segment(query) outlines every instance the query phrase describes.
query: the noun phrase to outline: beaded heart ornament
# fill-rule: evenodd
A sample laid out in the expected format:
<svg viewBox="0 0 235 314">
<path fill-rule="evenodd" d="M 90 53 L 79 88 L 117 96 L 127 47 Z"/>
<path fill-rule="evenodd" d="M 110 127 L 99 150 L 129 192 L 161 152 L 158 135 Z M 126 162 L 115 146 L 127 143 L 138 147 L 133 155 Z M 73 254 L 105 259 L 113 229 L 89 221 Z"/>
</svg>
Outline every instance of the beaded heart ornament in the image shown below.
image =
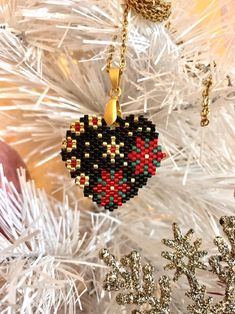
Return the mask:
<svg viewBox="0 0 235 314">
<path fill-rule="evenodd" d="M 62 143 L 62 158 L 70 172 L 72 178 L 75 178 L 76 184 L 84 189 L 84 196 L 92 198 L 93 201 L 111 211 L 117 208 L 134 196 L 138 194 L 138 189 L 146 185 L 148 178 L 155 174 L 157 167 L 160 167 L 160 162 L 165 156 L 160 145 L 158 145 L 158 133 L 155 132 L 155 126 L 152 122 L 141 116 L 130 115 L 124 119 L 118 118 L 115 129 L 107 125 L 105 121 L 102 117 L 90 116 L 86 115 L 76 122 L 71 124 L 71 128 L 67 132 L 66 140 Z"/>
</svg>

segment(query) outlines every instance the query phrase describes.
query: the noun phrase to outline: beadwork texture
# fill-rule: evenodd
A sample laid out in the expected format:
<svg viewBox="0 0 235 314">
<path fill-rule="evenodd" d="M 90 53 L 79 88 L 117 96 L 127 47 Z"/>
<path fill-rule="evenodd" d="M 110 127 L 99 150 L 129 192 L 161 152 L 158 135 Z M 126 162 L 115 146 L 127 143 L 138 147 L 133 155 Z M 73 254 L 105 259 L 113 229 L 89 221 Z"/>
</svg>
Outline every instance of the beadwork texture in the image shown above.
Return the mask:
<svg viewBox="0 0 235 314">
<path fill-rule="evenodd" d="M 71 173 L 71 177 L 75 179 L 77 185 L 84 189 L 84 196 L 89 197 L 100 206 L 111 211 L 117 208 L 134 196 L 138 194 L 138 189 L 146 185 L 148 178 L 155 174 L 157 167 L 160 167 L 160 162 L 165 156 L 160 145 L 158 145 L 158 133 L 156 133 L 154 124 L 142 116 L 138 116 L 130 115 L 124 119 L 118 118 L 115 128 L 107 126 L 105 121 L 102 117 L 90 116 L 86 115 L 71 125 L 70 130 L 67 131 L 66 138 L 62 144 L 62 159 Z"/>
</svg>

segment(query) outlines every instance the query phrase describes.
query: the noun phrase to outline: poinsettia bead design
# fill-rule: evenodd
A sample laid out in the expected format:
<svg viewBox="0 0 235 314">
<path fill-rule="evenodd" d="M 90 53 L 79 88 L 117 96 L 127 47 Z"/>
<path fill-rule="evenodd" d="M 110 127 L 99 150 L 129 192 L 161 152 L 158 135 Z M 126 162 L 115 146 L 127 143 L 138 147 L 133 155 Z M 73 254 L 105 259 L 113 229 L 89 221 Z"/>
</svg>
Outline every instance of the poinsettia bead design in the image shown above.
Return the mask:
<svg viewBox="0 0 235 314">
<path fill-rule="evenodd" d="M 139 137 L 137 137 L 135 146 L 133 146 L 133 150 L 128 156 L 128 157 L 132 162 L 135 167 L 135 174 L 138 175 L 142 174 L 147 175 L 149 174 L 154 175 L 156 171 L 155 160 L 159 162 L 163 159 L 164 155 L 161 151 L 161 147 L 157 145 L 157 139 L 150 140 L 146 138 L 145 140 L 144 140 Z M 138 152 L 137 150 L 138 148 L 142 149 Z M 145 166 L 147 166 L 146 170 Z"/>
</svg>

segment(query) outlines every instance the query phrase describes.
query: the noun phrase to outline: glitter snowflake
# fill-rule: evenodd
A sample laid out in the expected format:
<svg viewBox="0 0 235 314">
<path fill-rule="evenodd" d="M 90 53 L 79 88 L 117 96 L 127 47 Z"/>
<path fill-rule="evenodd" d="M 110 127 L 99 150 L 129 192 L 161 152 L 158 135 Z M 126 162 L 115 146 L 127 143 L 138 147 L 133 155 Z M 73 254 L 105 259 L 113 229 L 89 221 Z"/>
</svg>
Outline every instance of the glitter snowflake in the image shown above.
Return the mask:
<svg viewBox="0 0 235 314">
<path fill-rule="evenodd" d="M 196 270 L 199 269 L 206 270 L 207 268 L 205 264 L 200 260 L 207 255 L 206 251 L 199 249 L 202 243 L 202 239 L 198 239 L 191 244 L 191 241 L 194 231 L 191 229 L 183 236 L 179 227 L 177 224 L 173 224 L 173 228 L 174 240 L 169 240 L 163 239 L 162 242 L 167 246 L 173 250 L 173 252 L 162 252 L 163 257 L 171 262 L 165 266 L 166 270 L 170 269 L 175 269 L 175 274 L 173 280 L 176 281 L 183 275 L 186 276 L 190 286 L 190 291 L 187 292 L 187 296 L 195 303 L 188 307 L 189 312 L 197 314 L 202 313 L 204 314 L 209 313 L 211 307 L 212 299 L 206 296 L 206 288 L 204 285 L 200 285 L 197 279 L 196 274 Z"/>
<path fill-rule="evenodd" d="M 185 276 L 189 284 L 189 289 L 185 294 L 192 302 L 188 307 L 188 313 L 195 314 L 235 314 L 235 217 L 222 217 L 220 220 L 223 230 L 229 240 L 229 244 L 221 237 L 216 237 L 214 242 L 218 249 L 219 254 L 206 259 L 209 263 L 208 267 L 204 260 L 208 255 L 205 250 L 200 249 L 203 240 L 198 239 L 192 242 L 194 232 L 191 228 L 184 236 L 177 224 L 173 224 L 173 231 L 174 239 L 164 239 L 163 243 L 173 251 L 168 251 L 162 252 L 162 256 L 170 262 L 165 267 L 166 270 L 175 270 L 173 280 L 178 281 L 181 276 Z M 117 295 L 116 300 L 119 305 L 135 304 L 139 308 L 131 312 L 137 314 L 170 314 L 171 289 L 169 277 L 163 276 L 159 281 L 161 293 L 160 299 L 155 297 L 156 287 L 153 276 L 153 268 L 149 263 L 141 268 L 141 258 L 139 253 L 134 251 L 129 255 L 122 258 L 120 262 L 104 248 L 100 254 L 100 258 L 112 269 L 106 276 L 104 283 L 105 290 L 110 291 L 122 291 Z M 216 303 L 214 299 L 208 296 L 206 290 L 206 286 L 199 283 L 197 271 L 199 270 L 209 272 L 215 274 L 223 284 L 225 288 L 223 299 Z M 151 307 L 146 310 L 142 308 L 143 305 Z M 141 281 L 141 270 L 143 273 L 143 278 Z"/>
<path fill-rule="evenodd" d="M 227 237 L 231 245 L 228 245 L 222 237 L 216 237 L 214 241 L 215 245 L 218 247 L 219 255 L 213 256 L 209 259 L 210 266 L 212 267 L 212 271 L 217 275 L 221 282 L 225 283 L 225 294 L 223 300 L 214 306 L 213 313 L 224 314 L 228 314 L 235 313 L 235 217 L 223 217 L 219 220 Z"/>
<path fill-rule="evenodd" d="M 162 256 L 171 261 L 164 269 L 175 269 L 174 281 L 178 280 L 181 275 L 185 275 L 189 283 L 190 289 L 186 294 L 194 303 L 188 307 L 189 312 L 193 314 L 235 314 L 235 302 L 234 298 L 235 284 L 235 217 L 221 217 L 220 222 L 227 237 L 230 243 L 230 247 L 222 237 L 218 237 L 213 241 L 218 248 L 220 254 L 209 258 L 209 263 L 212 268 L 212 272 L 218 276 L 219 280 L 225 284 L 225 293 L 224 298 L 219 302 L 213 305 L 213 298 L 206 295 L 206 287 L 200 284 L 197 278 L 196 269 L 208 270 L 208 267 L 200 260 L 207 255 L 207 251 L 200 251 L 201 240 L 197 240 L 191 244 L 192 235 L 194 233 L 192 229 L 187 232 L 185 236 L 183 236 L 177 224 L 173 224 L 174 240 L 163 240 L 164 244 L 174 250 L 171 252 L 163 252 Z M 228 264 L 225 267 L 224 264 Z"/>
<path fill-rule="evenodd" d="M 104 289 L 108 291 L 122 291 L 116 295 L 116 300 L 119 305 L 123 305 L 130 304 L 137 305 L 137 309 L 133 310 L 131 314 L 166 314 L 170 313 L 169 306 L 171 298 L 170 279 L 166 276 L 162 276 L 159 281 L 159 286 L 161 294 L 160 298 L 156 298 L 155 294 L 157 290 L 157 286 L 154 281 L 154 267 L 149 263 L 141 267 L 141 257 L 139 253 L 135 251 L 132 252 L 128 255 L 122 258 L 120 262 L 106 249 L 103 249 L 100 253 L 100 258 L 104 261 L 106 265 L 113 269 L 109 272 L 108 272 L 104 281 Z"/>
</svg>

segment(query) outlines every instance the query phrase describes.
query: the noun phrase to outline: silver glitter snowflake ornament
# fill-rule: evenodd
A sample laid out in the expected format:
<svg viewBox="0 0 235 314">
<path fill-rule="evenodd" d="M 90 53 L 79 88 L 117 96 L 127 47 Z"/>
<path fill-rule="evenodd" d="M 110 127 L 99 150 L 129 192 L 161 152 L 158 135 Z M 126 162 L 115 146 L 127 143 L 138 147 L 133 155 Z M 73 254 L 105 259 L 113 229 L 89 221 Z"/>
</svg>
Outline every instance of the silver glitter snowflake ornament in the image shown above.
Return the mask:
<svg viewBox="0 0 235 314">
<path fill-rule="evenodd" d="M 162 256 L 170 261 L 170 264 L 166 265 L 165 269 L 175 269 L 175 273 L 174 280 L 177 281 L 181 275 L 185 275 L 188 281 L 190 288 L 185 295 L 194 302 L 188 308 L 189 313 L 196 314 L 235 314 L 235 297 L 234 293 L 235 289 L 235 217 L 223 217 L 220 219 L 220 223 L 230 243 L 230 245 L 221 237 L 216 237 L 214 242 L 217 247 L 220 254 L 209 258 L 209 264 L 212 269 L 210 270 L 201 260 L 207 255 L 207 251 L 199 251 L 202 242 L 201 240 L 197 240 L 191 244 L 191 239 L 193 234 L 193 230 L 189 230 L 184 237 L 177 224 L 173 224 L 174 240 L 163 240 L 164 244 L 174 250 L 171 252 L 163 252 Z M 220 302 L 216 303 L 213 302 L 213 298 L 206 295 L 206 287 L 198 282 L 196 271 L 198 268 L 207 271 L 211 271 L 218 276 L 219 280 L 225 285 L 225 293 L 223 298 Z M 189 261 L 186 264 L 185 260 Z"/>
<path fill-rule="evenodd" d="M 116 300 L 119 305 L 133 304 L 138 307 L 132 311 L 132 314 L 166 314 L 170 313 L 169 306 L 171 299 L 170 279 L 166 276 L 162 276 L 159 280 L 159 288 L 161 295 L 158 299 L 155 294 L 158 288 L 154 280 L 154 267 L 148 263 L 141 267 L 141 257 L 139 253 L 135 251 L 132 252 L 128 255 L 122 258 L 120 262 L 106 249 L 103 249 L 100 253 L 100 258 L 104 261 L 106 265 L 113 269 L 109 272 L 108 272 L 104 281 L 104 289 L 108 291 L 122 291 L 116 296 Z"/>
<path fill-rule="evenodd" d="M 173 231 L 174 239 L 164 239 L 163 243 L 173 251 L 169 251 L 162 252 L 162 256 L 170 262 L 165 267 L 166 270 L 175 270 L 173 280 L 178 281 L 181 276 L 186 276 L 189 286 L 186 296 L 192 301 L 188 308 L 188 313 L 195 314 L 235 314 L 235 217 L 221 217 L 220 223 L 229 241 L 229 244 L 221 237 L 216 237 L 214 241 L 220 254 L 207 258 L 207 252 L 200 249 L 203 240 L 198 239 L 192 242 L 194 232 L 191 228 L 184 236 L 177 224 L 173 224 Z M 130 304 L 138 306 L 131 314 L 170 314 L 171 290 L 169 277 L 163 275 L 159 281 L 159 286 L 161 294 L 160 298 L 155 297 L 158 287 L 154 281 L 154 268 L 148 263 L 142 267 L 140 254 L 135 251 L 124 257 L 119 261 L 107 249 L 103 249 L 100 253 L 100 257 L 112 270 L 108 272 L 104 281 L 104 289 L 108 291 L 119 291 L 116 300 L 119 305 L 125 305 Z M 215 274 L 224 285 L 225 289 L 222 300 L 216 303 L 214 299 L 206 294 L 206 285 L 201 285 L 197 277 L 197 269 Z"/>
<path fill-rule="evenodd" d="M 221 282 L 225 284 L 225 292 L 224 297 L 221 302 L 220 302 L 214 306 L 214 313 L 221 313 L 228 314 L 235 313 L 235 217 L 225 217 L 220 218 L 220 224 L 222 225 L 224 233 L 225 233 L 230 243 L 230 245 L 221 237 L 215 237 L 214 243 L 218 248 L 220 254 L 215 256 L 210 257 L 209 263 L 212 268 L 213 273 L 217 275 Z"/>
</svg>

